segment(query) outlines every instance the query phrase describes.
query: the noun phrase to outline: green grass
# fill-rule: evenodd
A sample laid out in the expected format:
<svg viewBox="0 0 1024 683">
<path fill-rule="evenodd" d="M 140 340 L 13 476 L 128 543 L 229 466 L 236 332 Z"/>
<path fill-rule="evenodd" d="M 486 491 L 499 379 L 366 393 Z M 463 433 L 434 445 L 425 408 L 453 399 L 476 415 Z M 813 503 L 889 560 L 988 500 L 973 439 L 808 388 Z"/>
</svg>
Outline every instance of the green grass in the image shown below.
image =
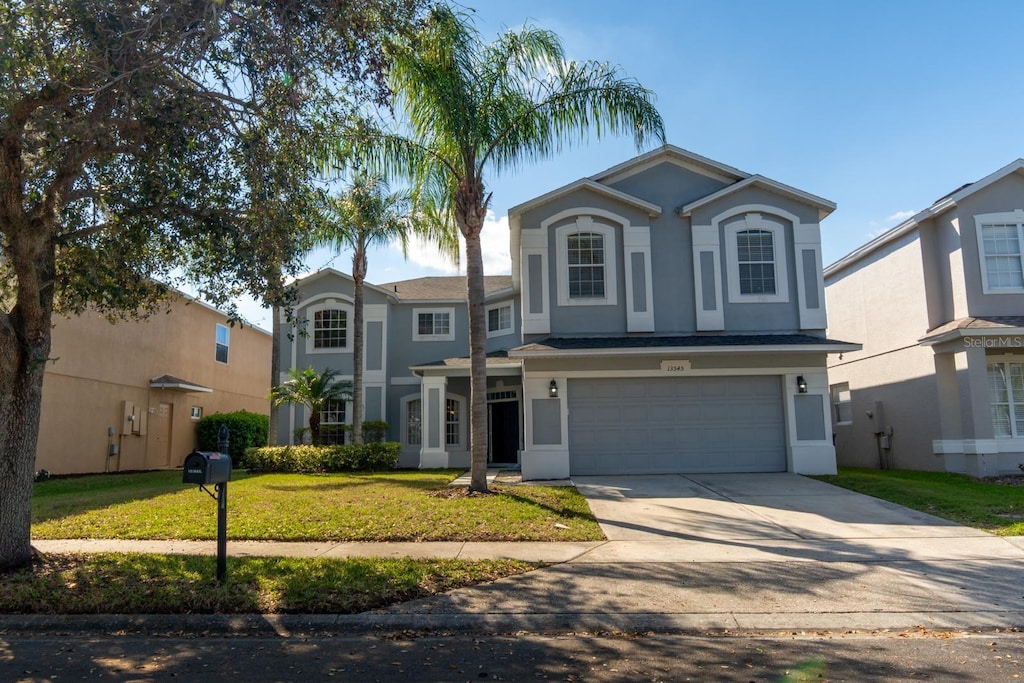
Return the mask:
<svg viewBox="0 0 1024 683">
<path fill-rule="evenodd" d="M 844 469 L 836 476 L 817 477 L 823 481 L 866 494 L 1003 536 L 1024 536 L 1024 487 L 999 484 L 979 481 L 965 475 L 904 470 Z"/>
<path fill-rule="evenodd" d="M 228 538 L 236 540 L 321 541 L 584 541 L 604 538 L 583 497 L 571 487 L 498 486 L 498 495 L 469 495 L 446 487 L 459 470 L 430 471 L 315 475 L 236 473 L 228 487 Z M 196 487 L 182 485 L 180 470 L 126 475 L 101 475 L 39 482 L 34 489 L 32 534 L 34 538 L 207 539 L 216 538 L 216 502 Z"/>
<path fill-rule="evenodd" d="M 23 570 L 0 574 L 0 613 L 33 614 L 105 614 L 276 613 L 333 614 L 358 613 L 528 571 L 541 565 L 509 560 L 481 561 L 389 559 L 259 558 L 229 558 L 226 583 L 218 584 L 215 579 L 215 557 L 127 554 L 97 554 L 93 555 L 50 555 Z"/>
</svg>

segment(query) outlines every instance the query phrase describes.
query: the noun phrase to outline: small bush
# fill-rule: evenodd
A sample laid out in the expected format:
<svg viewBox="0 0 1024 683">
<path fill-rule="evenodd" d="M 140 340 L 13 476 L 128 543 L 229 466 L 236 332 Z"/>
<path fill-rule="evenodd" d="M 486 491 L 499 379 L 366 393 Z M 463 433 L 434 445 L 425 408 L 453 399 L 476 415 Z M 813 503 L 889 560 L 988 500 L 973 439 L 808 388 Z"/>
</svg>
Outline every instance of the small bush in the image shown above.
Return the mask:
<svg viewBox="0 0 1024 683">
<path fill-rule="evenodd" d="M 252 448 L 247 451 L 245 457 L 246 466 L 250 471 L 265 473 L 324 473 L 354 471 L 375 471 L 392 469 L 396 467 L 402 446 L 396 442 L 378 442 L 359 445 L 313 446 L 307 445 Z"/>
<path fill-rule="evenodd" d="M 387 436 L 389 426 L 387 422 L 383 420 L 371 420 L 362 422 L 362 434 L 364 443 L 384 442 Z"/>
<path fill-rule="evenodd" d="M 246 450 L 252 448 L 266 446 L 269 427 L 269 416 L 243 411 L 230 413 L 217 413 L 201 418 L 198 423 L 198 437 L 199 449 L 205 451 L 215 451 L 219 450 L 218 439 L 218 432 L 221 425 L 227 426 L 229 434 L 229 452 L 234 468 L 247 466 L 245 462 Z"/>
</svg>

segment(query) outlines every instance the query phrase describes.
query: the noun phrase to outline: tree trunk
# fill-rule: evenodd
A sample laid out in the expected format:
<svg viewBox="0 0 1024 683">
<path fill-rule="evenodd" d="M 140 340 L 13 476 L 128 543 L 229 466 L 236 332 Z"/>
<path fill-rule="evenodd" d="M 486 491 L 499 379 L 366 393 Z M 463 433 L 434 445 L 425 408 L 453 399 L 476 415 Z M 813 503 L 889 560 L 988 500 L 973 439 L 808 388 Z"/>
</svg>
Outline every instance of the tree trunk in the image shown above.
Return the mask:
<svg viewBox="0 0 1024 683">
<path fill-rule="evenodd" d="M 486 475 L 488 454 L 486 385 L 486 336 L 485 291 L 480 234 L 482 223 L 476 227 L 469 225 L 466 236 L 466 254 L 467 294 L 469 310 L 471 374 L 471 414 L 470 418 L 471 470 L 470 491 L 488 492 Z"/>
<path fill-rule="evenodd" d="M 55 251 L 46 226 L 14 228 L 7 244 L 11 247 L 4 257 L 9 258 L 17 277 L 17 302 L 8 314 L 0 309 L 0 570 L 23 566 L 31 561 L 31 503 L 41 407 L 43 377 L 51 346 L 51 328 Z"/>
<path fill-rule="evenodd" d="M 353 364 L 353 409 L 352 426 L 353 444 L 363 444 L 362 424 L 363 420 L 363 348 L 364 344 L 363 325 L 363 286 L 367 268 L 365 245 L 358 244 L 353 255 L 353 276 L 354 282 L 353 349 L 354 353 Z"/>
<path fill-rule="evenodd" d="M 280 354 L 282 327 L 280 320 L 280 307 L 275 304 L 272 308 L 272 351 L 270 379 L 270 386 L 271 390 L 278 386 L 280 374 Z M 270 401 L 268 445 L 275 447 L 278 443 L 279 421 L 280 407 L 276 402 Z"/>
<path fill-rule="evenodd" d="M 25 565 L 32 560 L 31 535 L 31 516 L 34 470 L 40 420 L 44 366 L 50 343 L 48 331 L 44 342 L 30 354 L 26 354 L 19 343 L 8 343 L 8 330 L 4 330 L 2 362 L 0 386 L 0 571 Z M 35 368 L 30 356 L 36 356 L 45 359 Z"/>
</svg>

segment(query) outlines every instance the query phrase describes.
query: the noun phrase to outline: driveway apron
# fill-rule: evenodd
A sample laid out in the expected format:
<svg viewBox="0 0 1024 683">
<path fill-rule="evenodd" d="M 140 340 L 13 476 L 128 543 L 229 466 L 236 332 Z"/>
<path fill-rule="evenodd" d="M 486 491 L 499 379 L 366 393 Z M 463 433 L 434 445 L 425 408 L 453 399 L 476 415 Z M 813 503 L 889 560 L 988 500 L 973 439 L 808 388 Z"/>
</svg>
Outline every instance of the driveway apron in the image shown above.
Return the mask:
<svg viewBox="0 0 1024 683">
<path fill-rule="evenodd" d="M 790 473 L 574 477 L 609 540 L 566 563 L 392 608 L 388 613 L 424 619 L 458 615 L 473 622 L 559 624 L 582 628 L 657 629 L 768 629 L 999 628 L 1024 625 L 1024 549 L 1013 542 L 896 505 Z"/>
</svg>

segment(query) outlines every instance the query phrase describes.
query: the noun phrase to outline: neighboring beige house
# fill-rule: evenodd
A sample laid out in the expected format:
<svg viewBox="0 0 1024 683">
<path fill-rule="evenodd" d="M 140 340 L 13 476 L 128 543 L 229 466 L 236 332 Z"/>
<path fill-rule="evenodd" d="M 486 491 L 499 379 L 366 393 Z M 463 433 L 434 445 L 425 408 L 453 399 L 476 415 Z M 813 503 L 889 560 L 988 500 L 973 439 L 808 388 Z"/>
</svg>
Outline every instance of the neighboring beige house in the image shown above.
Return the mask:
<svg viewBox="0 0 1024 683">
<path fill-rule="evenodd" d="M 35 468 L 58 474 L 134 470 L 180 466 L 186 455 L 196 446 L 196 424 L 202 415 L 243 409 L 264 414 L 268 412 L 269 371 L 272 343 L 270 334 L 256 328 L 229 326 L 226 315 L 203 303 L 182 297 L 175 301 L 167 313 L 155 313 L 148 320 L 111 323 L 94 313 L 55 320 L 51 358 L 44 376 L 42 412 Z"/>
<path fill-rule="evenodd" d="M 829 357 L 829 375 L 838 463 L 846 466 L 887 467 L 964 472 L 979 477 L 1018 472 L 1024 455 L 1024 161 L 1019 159 L 994 173 L 944 196 L 928 208 L 824 269 L 830 335 L 863 343 L 863 349 Z"/>
</svg>

